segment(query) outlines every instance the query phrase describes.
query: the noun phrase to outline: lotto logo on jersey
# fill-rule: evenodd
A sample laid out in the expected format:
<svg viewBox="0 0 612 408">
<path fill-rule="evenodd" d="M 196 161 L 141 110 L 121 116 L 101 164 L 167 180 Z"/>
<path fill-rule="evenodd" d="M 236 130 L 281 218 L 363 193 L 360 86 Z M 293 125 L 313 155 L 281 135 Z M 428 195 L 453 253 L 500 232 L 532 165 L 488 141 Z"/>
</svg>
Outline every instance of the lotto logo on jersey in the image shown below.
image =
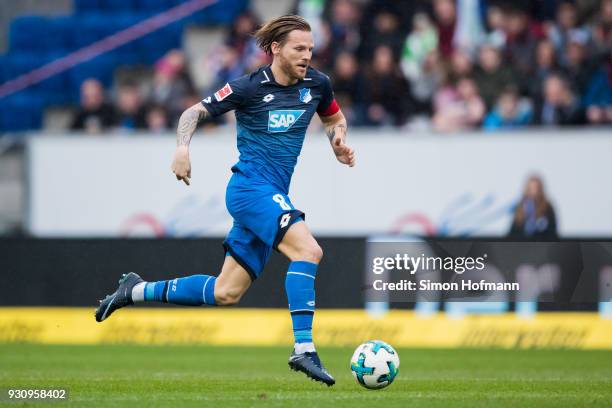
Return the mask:
<svg viewBox="0 0 612 408">
<path fill-rule="evenodd" d="M 234 92 L 228 82 L 223 88 L 222 88 L 216 92 L 214 94 L 215 99 L 219 102 L 220 102 L 228 96 L 232 94 Z"/>
<path fill-rule="evenodd" d="M 276 110 L 274 111 L 269 111 L 268 131 L 272 133 L 285 132 L 287 131 L 295 124 L 305 111 L 306 110 Z"/>
</svg>

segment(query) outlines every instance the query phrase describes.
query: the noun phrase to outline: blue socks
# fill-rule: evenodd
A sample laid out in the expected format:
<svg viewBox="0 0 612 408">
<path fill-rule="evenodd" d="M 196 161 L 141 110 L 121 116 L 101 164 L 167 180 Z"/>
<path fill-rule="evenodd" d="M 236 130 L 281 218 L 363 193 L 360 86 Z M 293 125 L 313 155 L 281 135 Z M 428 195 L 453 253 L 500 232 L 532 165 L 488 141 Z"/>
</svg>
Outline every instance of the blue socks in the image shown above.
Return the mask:
<svg viewBox="0 0 612 408">
<path fill-rule="evenodd" d="M 315 292 L 314 285 L 318 264 L 305 261 L 295 261 L 290 263 L 286 277 L 285 286 L 288 300 L 297 352 L 314 351 L 314 346 L 312 342 L 312 325 L 315 308 Z M 181 305 L 196 306 L 205 304 L 210 305 L 216 305 L 214 293 L 216 277 L 207 275 L 193 275 L 187 277 L 161 281 L 141 283 L 132 290 L 132 301 L 156 301 Z"/>
<path fill-rule="evenodd" d="M 296 346 L 302 344 L 307 343 L 312 344 L 312 326 L 313 316 L 315 309 L 315 296 L 314 283 L 318 264 L 305 261 L 295 261 L 290 263 L 286 278 L 285 286 L 291 315 Z"/>
<path fill-rule="evenodd" d="M 181 305 L 196 306 L 204 304 L 211 305 L 215 305 L 214 290 L 216 281 L 216 277 L 207 275 L 194 275 L 165 281 L 147 282 L 144 288 L 144 301 L 156 301 Z"/>
</svg>

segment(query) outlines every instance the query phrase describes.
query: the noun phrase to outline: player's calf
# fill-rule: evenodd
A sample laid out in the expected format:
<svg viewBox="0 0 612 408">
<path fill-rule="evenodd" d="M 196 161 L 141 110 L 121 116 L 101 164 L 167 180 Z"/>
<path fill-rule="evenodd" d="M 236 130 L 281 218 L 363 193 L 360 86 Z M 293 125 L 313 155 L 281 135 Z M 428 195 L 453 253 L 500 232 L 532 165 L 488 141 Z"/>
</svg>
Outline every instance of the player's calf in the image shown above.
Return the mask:
<svg viewBox="0 0 612 408">
<path fill-rule="evenodd" d="M 306 261 L 295 261 L 290 263 L 285 282 L 295 341 L 294 349 L 289 359 L 289 365 L 291 369 L 305 373 L 308 377 L 331 386 L 335 384 L 335 380 L 322 365 L 314 346 L 312 335 L 312 325 L 315 308 L 315 296 L 314 283 L 318 264 Z"/>
<path fill-rule="evenodd" d="M 239 289 L 230 287 L 217 285 L 215 288 L 214 296 L 216 301 L 216 304 L 220 306 L 231 306 L 237 304 L 240 300 L 243 294 Z"/>
<path fill-rule="evenodd" d="M 214 297 L 218 306 L 229 306 L 237 304 L 243 295 L 248 289 L 252 282 L 251 278 L 247 271 L 231 256 L 227 256 L 221 273 L 217 278 L 214 290 Z"/>
</svg>

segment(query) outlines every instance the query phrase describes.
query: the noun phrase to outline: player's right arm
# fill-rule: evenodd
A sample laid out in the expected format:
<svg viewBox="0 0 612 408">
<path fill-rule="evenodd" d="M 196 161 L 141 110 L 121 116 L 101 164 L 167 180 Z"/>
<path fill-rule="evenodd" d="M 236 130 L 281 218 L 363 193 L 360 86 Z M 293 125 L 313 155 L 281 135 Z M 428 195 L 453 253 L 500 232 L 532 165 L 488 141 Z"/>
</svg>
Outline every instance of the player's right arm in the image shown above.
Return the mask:
<svg viewBox="0 0 612 408">
<path fill-rule="evenodd" d="M 229 111 L 239 109 L 248 98 L 251 93 L 253 88 L 253 84 L 257 85 L 259 82 L 252 82 L 249 74 L 226 83 L 220 90 L 205 98 L 199 103 L 194 105 L 183 112 L 179 120 L 177 128 L 177 146 L 172 165 L 172 170 L 178 180 L 182 180 L 188 185 L 190 184 L 191 170 L 189 155 L 189 145 L 198 123 L 207 117 L 216 117 Z"/>
<path fill-rule="evenodd" d="M 183 112 L 179 120 L 177 128 L 177 145 L 171 168 L 177 179 L 182 181 L 189 186 L 191 174 L 191 167 L 189 155 L 189 144 L 199 122 L 210 115 L 202 103 L 197 103 Z"/>
</svg>

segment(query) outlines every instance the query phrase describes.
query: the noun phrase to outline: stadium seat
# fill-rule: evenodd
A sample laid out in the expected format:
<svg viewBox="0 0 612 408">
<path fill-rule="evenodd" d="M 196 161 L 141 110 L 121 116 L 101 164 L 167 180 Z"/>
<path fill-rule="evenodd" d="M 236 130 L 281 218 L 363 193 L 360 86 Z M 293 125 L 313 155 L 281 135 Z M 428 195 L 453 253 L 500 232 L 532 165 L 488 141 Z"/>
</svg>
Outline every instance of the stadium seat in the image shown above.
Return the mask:
<svg viewBox="0 0 612 408">
<path fill-rule="evenodd" d="M 50 25 L 51 33 L 46 37 L 55 37 L 53 38 L 44 40 L 45 48 L 46 51 L 56 51 L 73 50 L 75 47 L 75 37 L 77 37 L 79 33 L 75 29 L 78 19 L 74 16 L 61 16 L 50 19 Z"/>
<path fill-rule="evenodd" d="M 99 9 L 101 11 L 113 13 L 115 12 L 119 13 L 134 12 L 137 8 L 137 0 L 104 0 L 103 4 L 103 8 Z"/>
<path fill-rule="evenodd" d="M 39 94 L 35 92 L 20 92 L 3 99 L 0 104 L 0 133 L 11 131 L 20 131 L 40 128 L 42 124 L 43 112 L 43 102 Z"/>
<path fill-rule="evenodd" d="M 19 51 L 36 50 L 44 49 L 41 45 L 40 38 L 46 36 L 50 30 L 49 18 L 39 16 L 22 16 L 13 20 L 10 25 L 9 32 L 9 50 L 19 52 Z"/>
<path fill-rule="evenodd" d="M 182 38 L 183 26 L 176 23 L 145 36 L 135 42 L 136 52 L 138 52 L 143 62 L 147 64 L 151 64 L 155 62 L 169 50 L 180 47 Z"/>
<path fill-rule="evenodd" d="M 160 12 L 168 9 L 176 5 L 177 3 L 176 1 L 168 0 L 135 0 L 135 7 L 138 11 L 143 12 Z"/>
<path fill-rule="evenodd" d="M 68 73 L 66 72 L 62 72 L 51 77 L 41 82 L 39 88 L 45 102 L 45 105 L 64 105 L 71 102 L 73 99 L 69 90 L 70 83 Z M 49 63 L 63 57 L 67 54 L 67 51 L 57 50 L 59 51 L 44 54 L 42 58 L 44 63 Z"/>
<path fill-rule="evenodd" d="M 74 0 L 74 8 L 77 13 L 84 13 L 95 12 L 99 11 L 102 6 L 103 0 Z"/>
<path fill-rule="evenodd" d="M 188 0 L 74 0 L 75 15 L 61 17 L 21 16 L 12 21 L 9 32 L 9 54 L 0 57 L 0 84 L 78 49 L 85 47 L 131 26 L 153 15 L 183 3 Z M 39 83 L 14 96 L 8 104 L 2 103 L 2 123 L 14 130 L 28 129 L 41 122 L 42 114 L 32 115 L 21 119 L 11 118 L 19 107 L 24 106 L 26 101 L 36 98 L 36 104 L 45 105 L 54 105 L 78 102 L 80 85 L 86 78 L 98 78 L 107 88 L 112 82 L 114 69 L 119 65 L 153 64 L 168 51 L 181 46 L 184 26 L 191 23 L 211 25 L 228 24 L 248 7 L 248 0 L 224 0 L 202 11 L 150 34 Z"/>
<path fill-rule="evenodd" d="M 74 37 L 73 42 L 74 48 L 77 49 L 87 46 L 105 37 L 106 33 L 108 32 L 107 21 L 96 14 L 92 13 L 85 13 L 80 15 L 73 27 Z"/>
<path fill-rule="evenodd" d="M 103 83 L 105 87 L 109 87 L 112 82 L 114 69 L 118 63 L 114 55 L 106 55 L 102 55 L 71 69 L 68 73 L 69 81 L 69 87 L 73 100 L 78 100 L 80 86 L 82 82 L 89 78 L 94 78 L 99 80 Z"/>
<path fill-rule="evenodd" d="M 14 52 L 10 53 L 6 56 L 5 67 L 5 74 L 8 80 L 14 79 L 35 69 L 43 65 L 44 61 L 40 54 L 38 53 L 26 51 Z M 40 85 L 33 85 L 28 89 L 34 90 L 38 89 Z"/>
<path fill-rule="evenodd" d="M 0 84 L 4 83 L 10 79 L 7 74 L 6 71 L 7 57 L 4 55 L 0 55 Z"/>
<path fill-rule="evenodd" d="M 2 70 L 2 74 L 4 81 L 16 78 L 31 71 L 39 68 L 50 62 L 64 56 L 65 52 L 59 51 L 50 53 L 40 53 L 26 52 L 12 53 L 7 56 L 3 57 Z M 67 90 L 69 85 L 67 81 L 67 74 L 64 72 L 53 76 L 37 84 L 28 87 L 27 90 L 31 92 L 38 92 L 44 103 L 52 104 L 63 104 L 70 101 Z"/>
<path fill-rule="evenodd" d="M 75 48 L 81 48 L 87 46 L 116 33 L 128 27 L 138 21 L 136 17 L 132 14 L 125 15 L 90 13 L 83 13 L 74 26 L 74 40 Z"/>
<path fill-rule="evenodd" d="M 120 47 L 117 49 L 108 53 L 108 55 L 116 62 L 117 66 L 129 66 L 142 64 L 144 63 L 140 54 L 140 53 L 134 51 L 132 44 L 128 47 Z"/>
<path fill-rule="evenodd" d="M 73 16 L 51 17 L 26 16 L 15 19 L 11 24 L 10 29 L 9 49 L 14 52 L 31 51 L 47 51 L 57 49 L 68 49 L 72 47 L 73 43 L 75 20 Z"/>
</svg>

